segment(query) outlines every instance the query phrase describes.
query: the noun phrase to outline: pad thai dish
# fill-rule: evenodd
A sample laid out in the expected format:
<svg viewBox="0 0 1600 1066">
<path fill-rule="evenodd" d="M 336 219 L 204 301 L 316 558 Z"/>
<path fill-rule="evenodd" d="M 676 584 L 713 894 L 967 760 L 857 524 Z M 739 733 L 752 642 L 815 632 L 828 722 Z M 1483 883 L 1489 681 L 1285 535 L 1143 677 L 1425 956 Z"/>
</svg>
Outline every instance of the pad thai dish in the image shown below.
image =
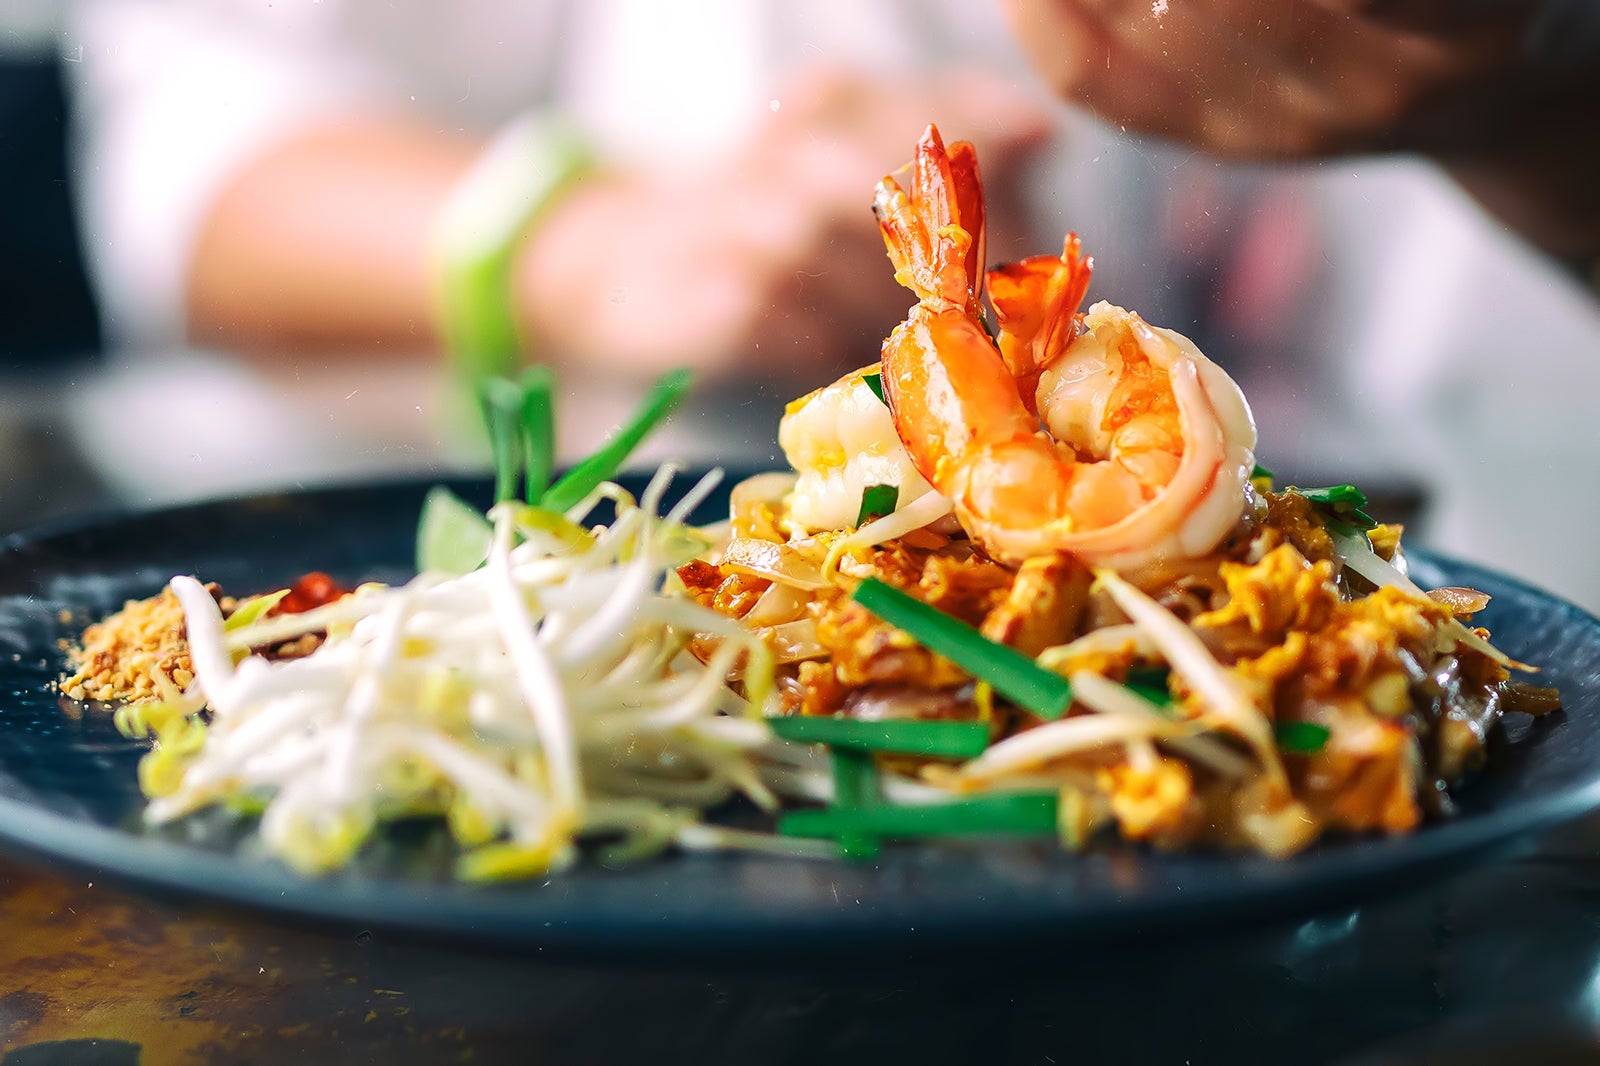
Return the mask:
<svg viewBox="0 0 1600 1066">
<path fill-rule="evenodd" d="M 973 148 L 927 129 L 907 171 L 880 181 L 873 204 L 896 276 L 916 300 L 873 364 L 791 402 L 776 432 L 792 470 L 760 474 L 732 487 L 729 520 L 702 528 L 687 523 L 717 482 L 715 470 L 669 506 L 670 466 L 635 496 L 611 479 L 628 452 L 673 406 L 688 380 L 665 378 L 638 417 L 597 453 L 551 484 L 550 376 L 540 369 L 484 387 L 500 500 L 485 516 L 439 489 L 428 498 L 419 533 L 419 576 L 407 585 L 341 589 L 325 578 L 236 603 L 189 576 L 88 632 L 64 694 L 116 701 L 123 731 L 155 741 L 139 772 L 153 823 L 221 804 L 259 818 L 262 839 L 289 864 L 313 874 L 343 866 L 385 821 L 441 818 L 460 845 L 462 877 L 539 875 L 573 861 L 587 842 L 607 861 L 636 859 L 676 846 L 872 859 L 888 842 L 959 835 L 1046 834 L 1077 850 L 1098 837 L 1291 855 L 1328 834 L 1400 834 L 1451 811 L 1450 791 L 1483 764 L 1502 713 L 1556 710 L 1558 694 L 1511 677 L 1522 670 L 1471 623 L 1488 598 L 1467 588 L 1420 589 L 1408 575 L 1398 527 L 1375 523 L 1354 486 L 1279 489 L 1256 460 L 1253 416 L 1235 381 L 1184 337 L 1105 301 L 1082 310 L 1093 266 L 1079 245 L 984 271 L 983 195 Z M 737 795 L 772 817 L 733 829 L 719 813 Z"/>
</svg>

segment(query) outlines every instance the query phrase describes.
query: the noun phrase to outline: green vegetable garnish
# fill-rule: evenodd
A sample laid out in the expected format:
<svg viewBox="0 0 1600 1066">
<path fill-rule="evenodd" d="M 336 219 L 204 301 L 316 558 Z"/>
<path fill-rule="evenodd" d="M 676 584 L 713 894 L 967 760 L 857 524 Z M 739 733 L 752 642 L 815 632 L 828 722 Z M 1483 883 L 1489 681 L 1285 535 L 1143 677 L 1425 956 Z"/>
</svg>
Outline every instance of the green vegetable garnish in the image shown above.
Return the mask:
<svg viewBox="0 0 1600 1066">
<path fill-rule="evenodd" d="M 541 503 L 550 510 L 565 511 L 580 502 L 601 483 L 612 477 L 635 448 L 655 427 L 680 405 L 692 383 L 692 373 L 685 368 L 669 372 L 658 380 L 633 418 L 594 453 L 576 465 L 549 489 Z"/>
<path fill-rule="evenodd" d="M 1169 685 L 1170 671 L 1164 668 L 1145 668 L 1130 671 L 1124 686 L 1164 711 L 1174 705 L 1175 701 L 1171 694 Z"/>
<path fill-rule="evenodd" d="M 239 602 L 224 623 L 224 632 L 233 632 L 253 623 L 262 617 L 288 595 L 290 589 L 282 589 L 275 592 L 259 595 Z"/>
<path fill-rule="evenodd" d="M 1302 496 L 1327 515 L 1349 526 L 1363 530 L 1373 529 L 1378 523 L 1362 510 L 1368 502 L 1366 496 L 1351 483 L 1326 487 L 1305 489 L 1292 486 L 1287 490 Z"/>
<path fill-rule="evenodd" d="M 443 487 L 437 486 L 429 490 L 424 502 L 418 528 L 416 566 L 419 572 L 435 572 L 460 575 L 476 570 L 487 557 L 493 534 L 492 527 L 482 513 Z"/>
<path fill-rule="evenodd" d="M 496 503 L 525 499 L 531 507 L 542 507 L 555 518 L 589 494 L 601 482 L 611 477 L 633 448 L 680 403 L 691 381 L 687 370 L 670 372 L 657 382 L 639 413 L 603 446 L 548 489 L 554 458 L 554 376 L 548 368 L 532 367 L 516 378 L 488 377 L 479 381 L 479 396 L 494 455 Z M 418 531 L 417 569 L 465 575 L 483 563 L 492 539 L 492 527 L 482 514 L 442 488 L 435 488 L 426 498 Z M 518 524 L 544 527 L 534 510 L 521 512 Z"/>
<path fill-rule="evenodd" d="M 1287 721 L 1274 723 L 1273 729 L 1278 746 L 1282 751 L 1293 754 L 1315 754 L 1324 748 L 1332 732 L 1328 728 L 1314 723 Z"/>
<path fill-rule="evenodd" d="M 856 809 L 874 806 L 882 801 L 875 758 L 870 752 L 837 748 L 831 755 L 832 773 L 835 791 L 835 807 L 841 809 Z M 877 837 L 865 833 L 849 832 L 840 834 L 839 843 L 844 858 L 875 859 L 881 852 L 881 844 Z"/>
<path fill-rule="evenodd" d="M 1059 719 L 1072 701 L 1071 687 L 1066 680 L 1013 649 L 990 640 L 970 626 L 876 579 L 866 578 L 856 587 L 853 598 L 885 621 L 901 629 L 929 649 L 948 658 L 976 678 L 985 682 L 1016 704 L 1044 719 Z"/>
<path fill-rule="evenodd" d="M 1275 476 L 1272 471 L 1259 464 L 1254 465 L 1250 476 L 1251 480 L 1265 479 L 1271 481 Z"/>
<path fill-rule="evenodd" d="M 898 502 L 899 488 L 894 485 L 879 484 L 869 486 L 863 490 L 862 500 L 856 522 L 858 528 L 873 520 L 894 513 Z"/>
<path fill-rule="evenodd" d="M 862 374 L 862 380 L 881 402 L 888 406 L 881 379 L 881 372 L 874 372 L 869 374 Z"/>
<path fill-rule="evenodd" d="M 1367 502 L 1365 495 L 1351 483 L 1318 488 L 1290 488 L 1295 492 L 1312 502 L 1335 507 L 1351 506 L 1356 507 L 1364 507 Z"/>
<path fill-rule="evenodd" d="M 766 718 L 773 732 L 784 739 L 800 743 L 821 743 L 834 749 L 960 759 L 976 757 L 988 747 L 990 736 L 988 726 L 974 722 L 897 720 L 875 721 L 817 716 L 797 716 Z"/>
<path fill-rule="evenodd" d="M 982 795 L 956 802 L 911 806 L 889 805 L 797 811 L 779 819 L 779 833 L 792 836 L 838 838 L 849 833 L 864 833 L 883 838 L 907 838 L 985 833 L 1011 833 L 1053 835 L 1057 830 L 1058 794 L 1013 792 Z"/>
<path fill-rule="evenodd" d="M 497 503 L 518 498 L 517 480 L 523 466 L 523 387 L 515 381 L 501 377 L 489 377 L 478 382 L 483 413 L 489 434 L 495 471 L 495 499 Z"/>
<path fill-rule="evenodd" d="M 554 375 L 547 367 L 535 366 L 524 371 L 520 378 L 522 393 L 520 408 L 520 422 L 522 430 L 524 472 L 526 481 L 525 499 L 531 506 L 540 503 L 550 482 L 555 452 L 554 413 L 552 399 Z"/>
</svg>

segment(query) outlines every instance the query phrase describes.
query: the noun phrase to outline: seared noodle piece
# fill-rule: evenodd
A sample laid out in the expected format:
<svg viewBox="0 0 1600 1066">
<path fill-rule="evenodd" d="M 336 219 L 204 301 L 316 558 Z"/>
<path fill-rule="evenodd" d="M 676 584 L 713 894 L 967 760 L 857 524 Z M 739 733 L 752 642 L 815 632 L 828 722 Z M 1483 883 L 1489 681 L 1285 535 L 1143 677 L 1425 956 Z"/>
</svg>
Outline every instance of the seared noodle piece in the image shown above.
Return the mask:
<svg viewBox="0 0 1600 1066">
<path fill-rule="evenodd" d="M 1068 556 L 1040 557 L 1015 571 L 936 537 L 930 547 L 920 547 L 907 538 L 865 552 L 850 565 L 855 576 L 873 576 L 910 592 L 931 605 L 980 629 L 986 636 L 1032 654 L 1076 637 L 1085 614 L 1091 577 L 1084 566 Z M 882 713 L 884 694 L 891 691 L 923 707 L 938 705 L 937 717 L 970 717 L 976 714 L 969 674 L 872 614 L 837 587 L 807 592 L 777 624 L 751 627 L 771 641 L 788 625 L 811 624 L 821 662 L 793 662 L 788 671 L 791 708 L 819 714 L 859 709 L 870 716 Z M 784 587 L 721 565 L 698 560 L 678 570 L 684 586 L 698 602 L 748 623 L 764 599 L 782 591 Z M 715 641 L 704 637 L 693 646 L 702 658 L 714 648 Z M 872 688 L 871 699 L 860 693 Z"/>
</svg>

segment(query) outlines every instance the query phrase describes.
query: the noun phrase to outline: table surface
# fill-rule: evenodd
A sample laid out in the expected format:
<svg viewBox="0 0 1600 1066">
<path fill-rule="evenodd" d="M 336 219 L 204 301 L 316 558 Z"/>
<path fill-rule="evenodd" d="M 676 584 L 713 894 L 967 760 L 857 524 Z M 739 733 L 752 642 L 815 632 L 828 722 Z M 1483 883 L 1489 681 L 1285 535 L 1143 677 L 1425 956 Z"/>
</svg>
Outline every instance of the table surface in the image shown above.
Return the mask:
<svg viewBox="0 0 1600 1066">
<path fill-rule="evenodd" d="M 1388 1064 L 1600 1061 L 1600 818 L 1559 831 L 1525 853 L 1396 898 L 1283 926 L 1213 932 L 1188 939 L 954 964 L 885 958 L 877 965 L 796 968 L 777 960 L 737 967 L 688 958 L 643 967 L 461 951 L 357 928 L 301 929 L 241 911 L 132 895 L 89 874 L 55 872 L 0 858 L 0 1064 L 277 1062 L 488 1063 L 673 1061 L 691 1054 L 697 1063 L 975 1063 L 1309 1063 Z"/>
</svg>

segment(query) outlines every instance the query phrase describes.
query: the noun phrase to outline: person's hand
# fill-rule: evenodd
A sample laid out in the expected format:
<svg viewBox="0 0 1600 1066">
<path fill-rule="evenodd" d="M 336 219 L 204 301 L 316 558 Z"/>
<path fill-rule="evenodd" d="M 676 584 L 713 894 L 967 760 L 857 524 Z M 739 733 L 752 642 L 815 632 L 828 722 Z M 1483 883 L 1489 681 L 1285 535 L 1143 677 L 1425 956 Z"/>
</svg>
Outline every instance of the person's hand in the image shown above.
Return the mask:
<svg viewBox="0 0 1600 1066">
<path fill-rule="evenodd" d="M 1054 90 L 1126 129 L 1172 137 L 1222 156 L 1257 159 L 1300 158 L 1361 151 L 1400 150 L 1426 152 L 1445 164 L 1492 206 L 1535 240 L 1558 252 L 1582 229 L 1600 228 L 1600 203 L 1582 160 L 1595 159 L 1600 93 L 1600 6 L 1585 0 L 1007 0 L 1018 39 Z"/>
<path fill-rule="evenodd" d="M 1218 154 L 1254 158 L 1300 157 L 1393 147 L 1429 149 L 1467 137 L 1489 117 L 1513 109 L 1542 87 L 1520 77 L 1524 50 L 1539 4 L 1530 0 L 1009 0 L 1018 40 L 1056 91 L 1131 129 L 1174 137 Z"/>
<path fill-rule="evenodd" d="M 692 172 L 628 173 L 587 181 L 560 201 L 531 239 L 520 281 L 529 333 L 540 352 L 608 372 L 650 376 L 671 365 L 696 365 L 715 374 L 820 383 L 822 373 L 869 362 L 912 299 L 897 286 L 869 206 L 877 179 L 909 160 L 918 134 L 934 120 L 952 136 L 977 142 L 987 178 L 998 187 L 1024 154 L 1041 142 L 1048 126 L 1039 105 L 991 79 L 966 74 L 944 77 L 937 86 L 910 88 L 833 74 L 816 76 L 782 96 L 779 109 L 731 158 L 713 160 Z"/>
</svg>

